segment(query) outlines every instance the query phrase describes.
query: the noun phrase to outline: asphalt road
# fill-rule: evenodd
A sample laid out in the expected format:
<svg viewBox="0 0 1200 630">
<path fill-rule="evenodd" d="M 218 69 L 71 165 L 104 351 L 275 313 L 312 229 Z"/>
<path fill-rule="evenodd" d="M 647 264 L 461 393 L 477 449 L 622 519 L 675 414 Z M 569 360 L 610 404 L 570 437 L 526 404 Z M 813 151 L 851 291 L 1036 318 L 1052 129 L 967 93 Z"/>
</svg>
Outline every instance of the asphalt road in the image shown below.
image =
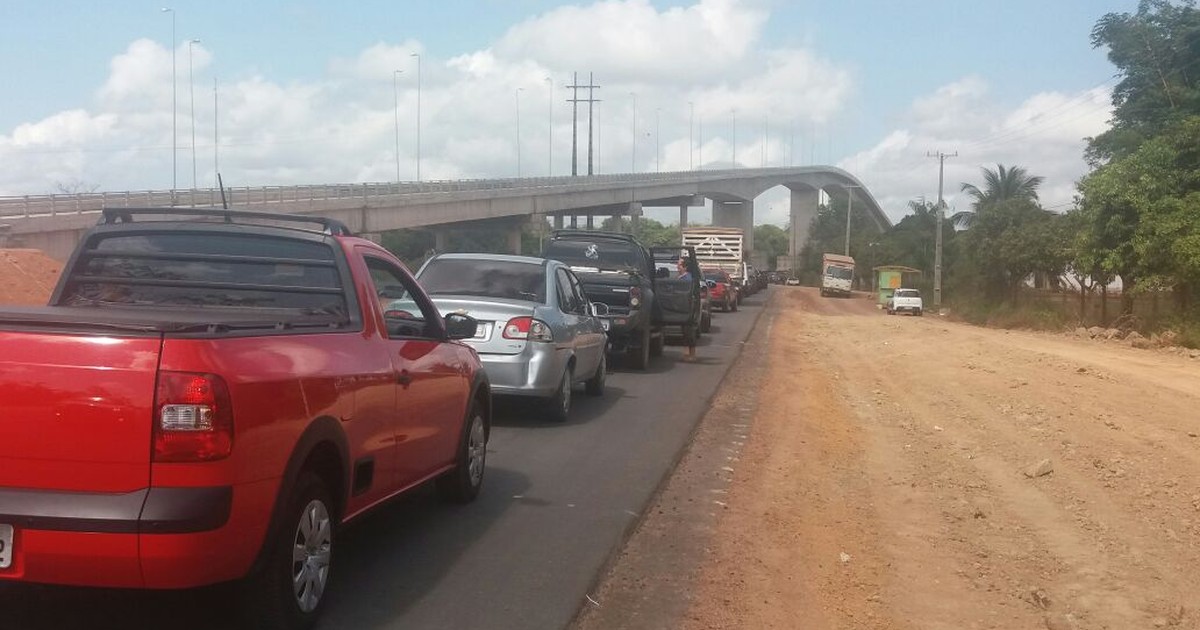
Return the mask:
<svg viewBox="0 0 1200 630">
<path fill-rule="evenodd" d="M 571 621 L 610 555 L 614 552 L 682 448 L 761 312 L 766 293 L 749 298 L 739 313 L 715 313 L 713 334 L 703 338 L 696 363 L 678 362 L 683 348 L 669 346 L 664 357 L 654 360 L 647 374 L 614 368 L 605 397 L 594 399 L 578 394 L 569 422 L 551 425 L 537 418 L 535 409 L 503 404 L 492 431 L 484 490 L 479 500 L 469 506 L 446 506 L 424 488 L 378 511 L 342 532 L 336 574 L 321 630 L 431 629 L 558 630 Z M 0 629 L 25 630 L 170 628 L 174 630 L 225 630 L 235 626 L 236 604 L 231 587 L 165 593 L 0 585 Z"/>
</svg>

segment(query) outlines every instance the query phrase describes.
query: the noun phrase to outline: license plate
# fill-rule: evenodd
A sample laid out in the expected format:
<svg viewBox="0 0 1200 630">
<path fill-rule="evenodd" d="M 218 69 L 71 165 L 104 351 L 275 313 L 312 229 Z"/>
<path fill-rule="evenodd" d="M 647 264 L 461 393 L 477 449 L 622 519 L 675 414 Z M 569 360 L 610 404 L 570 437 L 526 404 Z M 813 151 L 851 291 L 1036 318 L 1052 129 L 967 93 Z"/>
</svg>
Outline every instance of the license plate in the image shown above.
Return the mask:
<svg viewBox="0 0 1200 630">
<path fill-rule="evenodd" d="M 609 331 L 611 326 L 611 322 L 608 320 L 601 320 L 602 322 L 602 326 L 605 331 Z"/>
<path fill-rule="evenodd" d="M 13 556 L 13 551 L 14 529 L 12 525 L 0 524 L 0 569 L 4 569 L 10 567 Z"/>
</svg>

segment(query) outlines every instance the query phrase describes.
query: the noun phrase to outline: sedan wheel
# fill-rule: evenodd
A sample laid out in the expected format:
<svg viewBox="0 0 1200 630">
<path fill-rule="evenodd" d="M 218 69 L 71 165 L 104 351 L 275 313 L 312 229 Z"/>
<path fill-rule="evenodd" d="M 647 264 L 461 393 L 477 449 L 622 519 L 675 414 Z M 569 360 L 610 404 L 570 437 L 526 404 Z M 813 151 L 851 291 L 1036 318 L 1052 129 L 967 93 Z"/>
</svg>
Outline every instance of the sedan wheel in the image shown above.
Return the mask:
<svg viewBox="0 0 1200 630">
<path fill-rule="evenodd" d="M 564 374 L 557 392 L 554 397 L 548 401 L 547 416 L 550 421 L 559 423 L 564 422 L 568 419 L 572 401 L 573 379 L 573 373 L 572 369 L 568 367 Z"/>
<path fill-rule="evenodd" d="M 607 361 L 606 355 L 602 353 L 597 371 L 586 383 L 586 393 L 590 396 L 599 396 L 603 395 L 606 383 Z"/>
</svg>

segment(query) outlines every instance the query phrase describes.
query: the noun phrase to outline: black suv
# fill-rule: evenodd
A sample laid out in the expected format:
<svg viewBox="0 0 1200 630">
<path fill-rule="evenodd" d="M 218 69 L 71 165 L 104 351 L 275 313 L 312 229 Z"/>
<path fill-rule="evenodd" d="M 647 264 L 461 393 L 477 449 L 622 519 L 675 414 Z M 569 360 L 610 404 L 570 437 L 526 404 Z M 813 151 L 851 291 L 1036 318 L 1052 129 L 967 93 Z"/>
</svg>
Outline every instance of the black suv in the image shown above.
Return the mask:
<svg viewBox="0 0 1200 630">
<path fill-rule="evenodd" d="M 641 370 L 648 368 L 650 357 L 661 355 L 664 343 L 664 311 L 658 295 L 660 291 L 652 253 L 629 234 L 573 230 L 554 231 L 543 250 L 543 257 L 560 261 L 570 266 L 579 278 L 590 301 L 605 305 L 597 310 L 608 332 L 611 352 L 625 355 L 633 368 Z M 665 285 L 660 289 L 674 294 L 674 282 L 671 287 Z M 670 298 L 668 308 L 674 311 L 676 300 Z M 698 294 L 694 302 L 699 303 Z"/>
</svg>

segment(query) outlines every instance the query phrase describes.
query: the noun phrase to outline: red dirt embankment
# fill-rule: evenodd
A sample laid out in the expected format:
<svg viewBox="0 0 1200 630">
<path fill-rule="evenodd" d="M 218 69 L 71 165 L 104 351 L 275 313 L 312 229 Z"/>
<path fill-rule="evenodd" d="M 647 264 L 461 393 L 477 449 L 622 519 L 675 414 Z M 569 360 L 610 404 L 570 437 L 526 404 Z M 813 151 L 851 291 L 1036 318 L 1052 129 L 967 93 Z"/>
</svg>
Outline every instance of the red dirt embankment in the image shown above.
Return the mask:
<svg viewBox="0 0 1200 630">
<path fill-rule="evenodd" d="M 28 249 L 0 249 L 0 304 L 25 305 L 39 305 L 46 304 L 58 279 L 63 264 L 38 250 Z"/>
</svg>

